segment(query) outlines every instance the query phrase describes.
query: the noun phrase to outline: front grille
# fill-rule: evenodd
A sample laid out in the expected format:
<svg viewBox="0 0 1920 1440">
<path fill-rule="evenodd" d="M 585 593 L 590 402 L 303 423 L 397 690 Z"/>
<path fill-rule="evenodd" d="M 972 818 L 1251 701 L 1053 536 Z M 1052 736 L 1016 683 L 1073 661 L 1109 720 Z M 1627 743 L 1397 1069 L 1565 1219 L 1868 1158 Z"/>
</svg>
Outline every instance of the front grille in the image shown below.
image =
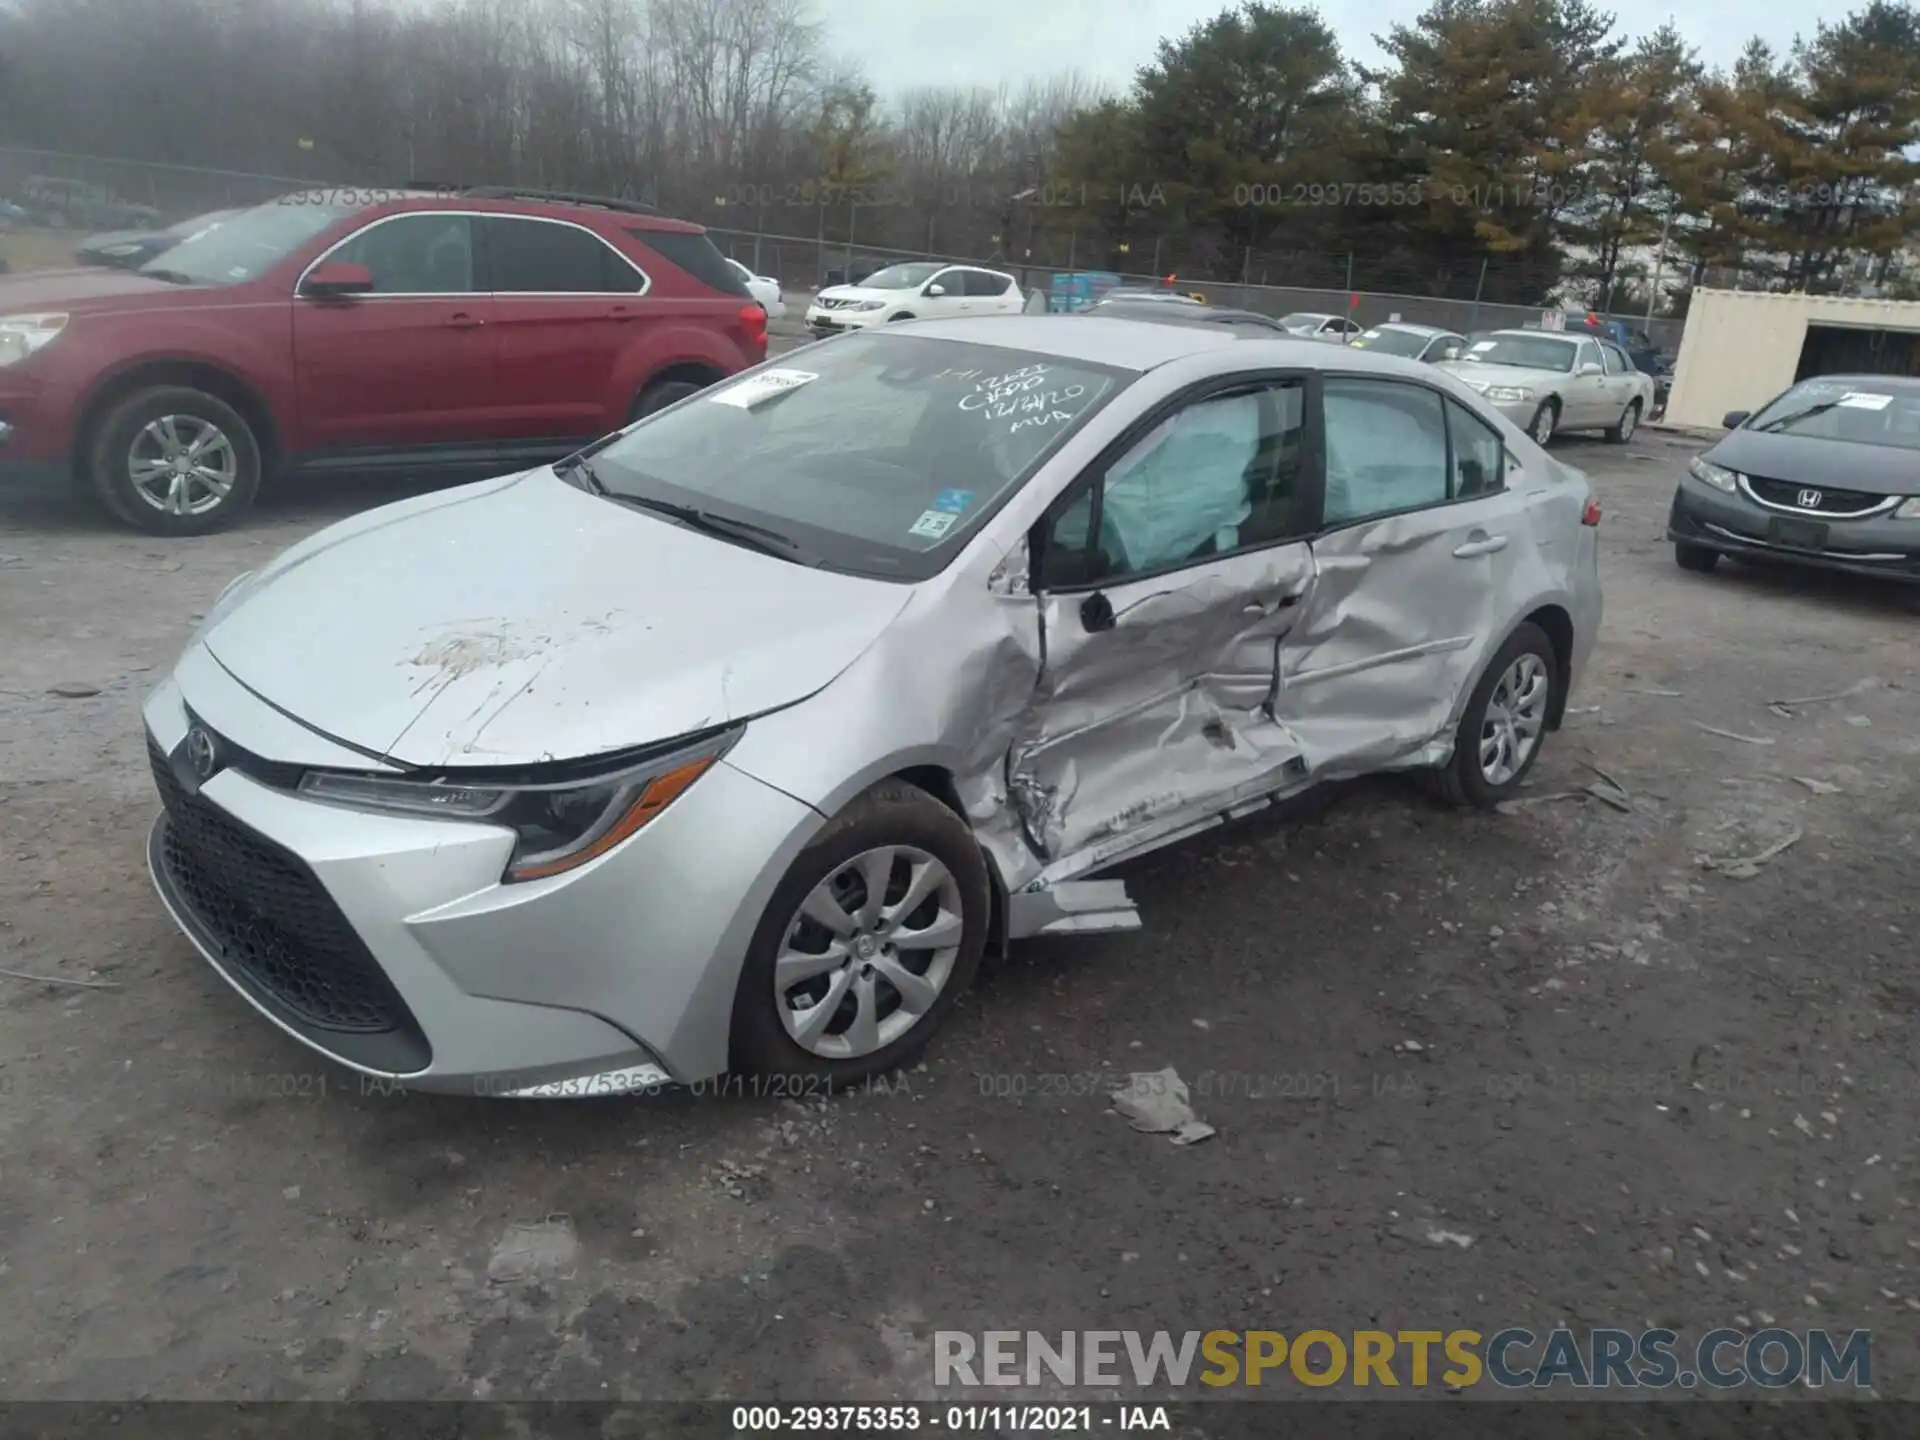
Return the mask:
<svg viewBox="0 0 1920 1440">
<path fill-rule="evenodd" d="M 290 1018 L 319 1030 L 367 1035 L 414 1029 L 406 1006 L 318 879 L 301 861 L 198 795 L 188 793 L 169 761 L 149 736 L 149 760 L 167 818 L 159 856 L 174 891 L 227 960 L 288 1012 Z"/>
<path fill-rule="evenodd" d="M 1756 497 L 1772 505 L 1789 508 L 1803 513 L 1845 516 L 1871 510 L 1885 503 L 1886 497 L 1878 494 L 1806 485 L 1749 475 L 1746 480 Z M 1802 492 L 1816 492 L 1819 498 L 1816 504 L 1809 506 L 1801 503 Z"/>
</svg>

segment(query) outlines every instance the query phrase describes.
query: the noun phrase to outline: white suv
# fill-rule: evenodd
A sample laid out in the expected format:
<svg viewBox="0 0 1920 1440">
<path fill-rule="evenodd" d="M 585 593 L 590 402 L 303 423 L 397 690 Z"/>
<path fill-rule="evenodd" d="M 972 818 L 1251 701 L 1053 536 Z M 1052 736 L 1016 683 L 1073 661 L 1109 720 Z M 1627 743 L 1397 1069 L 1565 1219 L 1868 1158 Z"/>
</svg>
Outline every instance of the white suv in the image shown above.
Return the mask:
<svg viewBox="0 0 1920 1440">
<path fill-rule="evenodd" d="M 883 268 L 856 285 L 833 286 L 819 292 L 807 310 L 806 322 L 812 333 L 823 335 L 887 322 L 923 318 L 949 318 L 972 315 L 1019 314 L 1025 309 L 1025 298 L 1012 275 L 974 267 L 927 262 L 912 262 Z"/>
</svg>

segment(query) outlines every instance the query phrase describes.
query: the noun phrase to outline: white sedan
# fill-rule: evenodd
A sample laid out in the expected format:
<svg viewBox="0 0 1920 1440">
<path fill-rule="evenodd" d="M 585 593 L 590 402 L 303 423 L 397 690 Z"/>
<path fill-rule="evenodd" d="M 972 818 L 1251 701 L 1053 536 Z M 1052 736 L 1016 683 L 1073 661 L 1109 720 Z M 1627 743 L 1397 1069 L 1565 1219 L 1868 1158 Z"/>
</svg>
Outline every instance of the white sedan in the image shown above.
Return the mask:
<svg viewBox="0 0 1920 1440">
<path fill-rule="evenodd" d="M 833 286 L 821 291 L 809 307 L 805 323 L 818 336 L 895 321 L 1022 313 L 1027 301 L 1013 275 L 975 267 L 928 262 L 915 262 L 886 267 L 856 285 Z"/>
<path fill-rule="evenodd" d="M 757 275 L 747 267 L 735 260 L 727 257 L 726 264 L 746 286 L 752 297 L 761 307 L 769 319 L 783 318 L 787 314 L 779 282 L 776 278 Z"/>
</svg>

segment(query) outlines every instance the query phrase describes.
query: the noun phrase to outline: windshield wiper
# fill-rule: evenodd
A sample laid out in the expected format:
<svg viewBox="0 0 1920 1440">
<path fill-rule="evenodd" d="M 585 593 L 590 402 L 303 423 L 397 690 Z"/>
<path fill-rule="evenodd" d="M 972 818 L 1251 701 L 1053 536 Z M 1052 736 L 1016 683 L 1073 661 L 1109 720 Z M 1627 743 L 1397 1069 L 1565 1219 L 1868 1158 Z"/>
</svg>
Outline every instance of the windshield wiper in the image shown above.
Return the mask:
<svg viewBox="0 0 1920 1440">
<path fill-rule="evenodd" d="M 1839 399 L 1816 404 L 1777 418 L 1762 425 L 1749 427 L 1758 432 L 1773 432 L 1781 430 L 1787 425 L 1825 412 L 1840 405 Z"/>
<path fill-rule="evenodd" d="M 778 531 L 694 507 L 649 497 L 608 491 L 595 479 L 601 493 L 620 503 L 663 515 L 696 530 L 783 558 L 796 554 L 801 547 L 792 538 Z M 590 468 L 582 461 L 582 467 L 591 476 Z"/>
<path fill-rule="evenodd" d="M 196 278 L 184 272 L 175 269 L 143 267 L 138 273 L 170 283 L 181 285 L 194 285 L 200 283 Z"/>
</svg>

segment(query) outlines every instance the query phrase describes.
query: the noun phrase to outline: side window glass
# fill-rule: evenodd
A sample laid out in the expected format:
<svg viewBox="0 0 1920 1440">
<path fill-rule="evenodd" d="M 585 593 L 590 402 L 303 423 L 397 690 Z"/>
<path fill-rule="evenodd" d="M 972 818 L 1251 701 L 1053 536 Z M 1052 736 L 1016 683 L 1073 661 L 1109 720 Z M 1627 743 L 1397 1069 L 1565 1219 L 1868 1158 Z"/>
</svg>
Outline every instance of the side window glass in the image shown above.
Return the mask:
<svg viewBox="0 0 1920 1440">
<path fill-rule="evenodd" d="M 958 270 L 947 270 L 930 277 L 929 285 L 937 285 L 943 288 L 945 298 L 954 298 L 966 294 L 965 272 Z"/>
<path fill-rule="evenodd" d="M 1452 472 L 1450 493 L 1453 498 L 1463 498 L 1495 492 L 1503 488 L 1504 464 L 1504 446 L 1497 432 L 1456 402 L 1447 400 L 1446 411 L 1452 446 Z"/>
<path fill-rule="evenodd" d="M 505 293 L 597 293 L 638 291 L 639 275 L 619 260 L 604 242 L 582 229 L 541 220 L 499 217 L 488 222 L 495 290 Z M 623 273 L 616 284 L 615 268 Z"/>
<path fill-rule="evenodd" d="M 330 259 L 366 266 L 373 276 L 375 294 L 470 294 L 474 288 L 471 218 L 461 215 L 421 214 L 405 215 L 376 224 L 349 240 L 331 255 Z"/>
<path fill-rule="evenodd" d="M 1439 503 L 1448 498 L 1450 485 L 1446 424 L 1440 395 L 1423 387 L 1378 381 L 1328 379 L 1323 390 L 1326 443 L 1324 522 L 1329 526 Z"/>
<path fill-rule="evenodd" d="M 1580 342 L 1577 352 L 1575 366 L 1576 372 L 1588 365 L 1601 366 L 1601 359 L 1598 347 L 1592 340 Z"/>
<path fill-rule="evenodd" d="M 1625 373 L 1631 368 L 1624 353 L 1612 345 L 1602 346 L 1603 362 L 1607 373 L 1615 375 Z"/>
<path fill-rule="evenodd" d="M 1287 413 L 1266 391 L 1253 391 L 1201 400 L 1171 415 L 1105 468 L 1099 480 L 1098 533 L 1092 533 L 1091 489 L 1056 520 L 1048 545 L 1047 584 L 1058 585 L 1124 578 L 1229 552 L 1265 537 L 1251 532 L 1258 498 L 1260 527 L 1285 526 L 1290 518 L 1293 477 L 1298 462 L 1299 406 L 1295 401 L 1291 449 L 1284 428 L 1269 438 L 1267 416 Z M 1283 453 L 1293 467 L 1282 469 Z"/>
</svg>

